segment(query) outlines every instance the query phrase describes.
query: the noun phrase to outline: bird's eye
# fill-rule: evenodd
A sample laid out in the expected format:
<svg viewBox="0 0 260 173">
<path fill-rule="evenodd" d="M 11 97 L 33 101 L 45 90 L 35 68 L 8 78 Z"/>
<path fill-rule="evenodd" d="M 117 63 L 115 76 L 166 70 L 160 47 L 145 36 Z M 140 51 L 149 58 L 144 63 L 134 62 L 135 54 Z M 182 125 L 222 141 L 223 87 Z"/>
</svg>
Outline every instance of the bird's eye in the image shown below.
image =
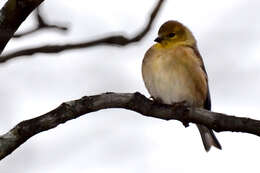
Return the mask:
<svg viewBox="0 0 260 173">
<path fill-rule="evenodd" d="M 168 37 L 169 36 L 170 37 L 174 37 L 175 35 L 175 33 L 169 33 Z"/>
</svg>

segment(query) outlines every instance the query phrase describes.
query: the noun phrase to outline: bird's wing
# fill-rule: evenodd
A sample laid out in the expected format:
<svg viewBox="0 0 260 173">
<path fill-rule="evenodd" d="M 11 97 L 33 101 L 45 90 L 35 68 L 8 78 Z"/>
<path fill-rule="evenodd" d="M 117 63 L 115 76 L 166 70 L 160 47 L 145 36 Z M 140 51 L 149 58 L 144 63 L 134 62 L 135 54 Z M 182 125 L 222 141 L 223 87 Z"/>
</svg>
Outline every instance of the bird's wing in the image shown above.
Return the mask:
<svg viewBox="0 0 260 173">
<path fill-rule="evenodd" d="M 208 110 L 211 110 L 211 101 L 209 87 L 208 82 L 208 78 L 207 74 L 203 61 L 202 57 L 199 52 L 197 46 L 190 46 L 190 48 L 192 48 L 197 57 L 200 59 L 201 63 L 201 67 L 204 72 L 205 72 L 207 83 L 207 94 L 206 99 L 204 103 L 204 108 Z"/>
</svg>

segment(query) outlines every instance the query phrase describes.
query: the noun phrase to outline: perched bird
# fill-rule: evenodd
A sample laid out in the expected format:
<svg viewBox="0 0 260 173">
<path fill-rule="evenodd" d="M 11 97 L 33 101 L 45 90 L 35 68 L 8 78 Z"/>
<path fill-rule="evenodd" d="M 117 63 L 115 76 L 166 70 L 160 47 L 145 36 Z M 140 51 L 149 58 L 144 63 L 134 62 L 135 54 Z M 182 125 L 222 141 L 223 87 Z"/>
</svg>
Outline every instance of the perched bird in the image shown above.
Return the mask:
<svg viewBox="0 0 260 173">
<path fill-rule="evenodd" d="M 164 104 L 172 104 L 178 102 L 185 102 L 191 106 L 204 108 L 210 111 L 211 107 L 211 103 L 207 75 L 202 58 L 197 48 L 196 41 L 190 30 L 182 24 L 176 21 L 168 21 L 159 28 L 158 36 L 154 41 L 156 42 L 145 54 L 142 65 L 142 73 L 144 82 L 146 87 L 153 99 Z M 203 125 L 197 124 L 206 152 L 210 150 L 211 146 L 215 146 L 216 148 L 221 149 L 221 146 L 214 134 L 212 130 Z"/>
</svg>

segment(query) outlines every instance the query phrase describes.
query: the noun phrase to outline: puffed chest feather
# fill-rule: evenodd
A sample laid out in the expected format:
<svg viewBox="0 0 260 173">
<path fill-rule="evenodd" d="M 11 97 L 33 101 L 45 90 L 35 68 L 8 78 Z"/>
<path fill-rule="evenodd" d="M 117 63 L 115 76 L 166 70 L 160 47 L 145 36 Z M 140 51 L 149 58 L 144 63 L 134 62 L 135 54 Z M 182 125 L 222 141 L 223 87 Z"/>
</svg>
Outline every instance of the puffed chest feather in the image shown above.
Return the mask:
<svg viewBox="0 0 260 173">
<path fill-rule="evenodd" d="M 207 84 L 206 75 L 200 66 L 202 62 L 198 59 L 194 53 L 191 48 L 185 47 L 163 50 L 159 50 L 152 46 L 145 55 L 142 66 L 142 73 L 145 85 L 151 95 L 156 99 L 160 100 L 166 104 L 171 104 L 177 102 L 186 101 L 191 105 L 198 106 L 202 106 L 206 98 L 207 90 Z"/>
</svg>

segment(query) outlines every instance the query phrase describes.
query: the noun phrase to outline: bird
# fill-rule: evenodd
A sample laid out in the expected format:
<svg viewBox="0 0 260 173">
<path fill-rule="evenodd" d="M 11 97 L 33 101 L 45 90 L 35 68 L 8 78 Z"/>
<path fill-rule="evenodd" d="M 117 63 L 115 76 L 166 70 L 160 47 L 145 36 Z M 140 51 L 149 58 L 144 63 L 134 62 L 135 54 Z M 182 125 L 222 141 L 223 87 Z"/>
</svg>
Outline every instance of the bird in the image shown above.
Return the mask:
<svg viewBox="0 0 260 173">
<path fill-rule="evenodd" d="M 208 76 L 201 56 L 197 47 L 196 39 L 190 30 L 180 22 L 174 20 L 170 20 L 161 25 L 158 32 L 158 37 L 153 41 L 157 42 L 149 48 L 145 54 L 142 63 L 142 75 L 145 86 L 151 96 L 156 102 L 164 104 L 172 105 L 179 102 L 185 102 L 188 106 L 202 108 L 209 110 L 211 110 L 211 101 L 208 82 Z M 207 127 L 201 124 L 196 124 L 199 130 L 205 150 L 208 152 L 212 146 L 213 146 L 221 150 L 221 146 L 213 131 Z"/>
</svg>

